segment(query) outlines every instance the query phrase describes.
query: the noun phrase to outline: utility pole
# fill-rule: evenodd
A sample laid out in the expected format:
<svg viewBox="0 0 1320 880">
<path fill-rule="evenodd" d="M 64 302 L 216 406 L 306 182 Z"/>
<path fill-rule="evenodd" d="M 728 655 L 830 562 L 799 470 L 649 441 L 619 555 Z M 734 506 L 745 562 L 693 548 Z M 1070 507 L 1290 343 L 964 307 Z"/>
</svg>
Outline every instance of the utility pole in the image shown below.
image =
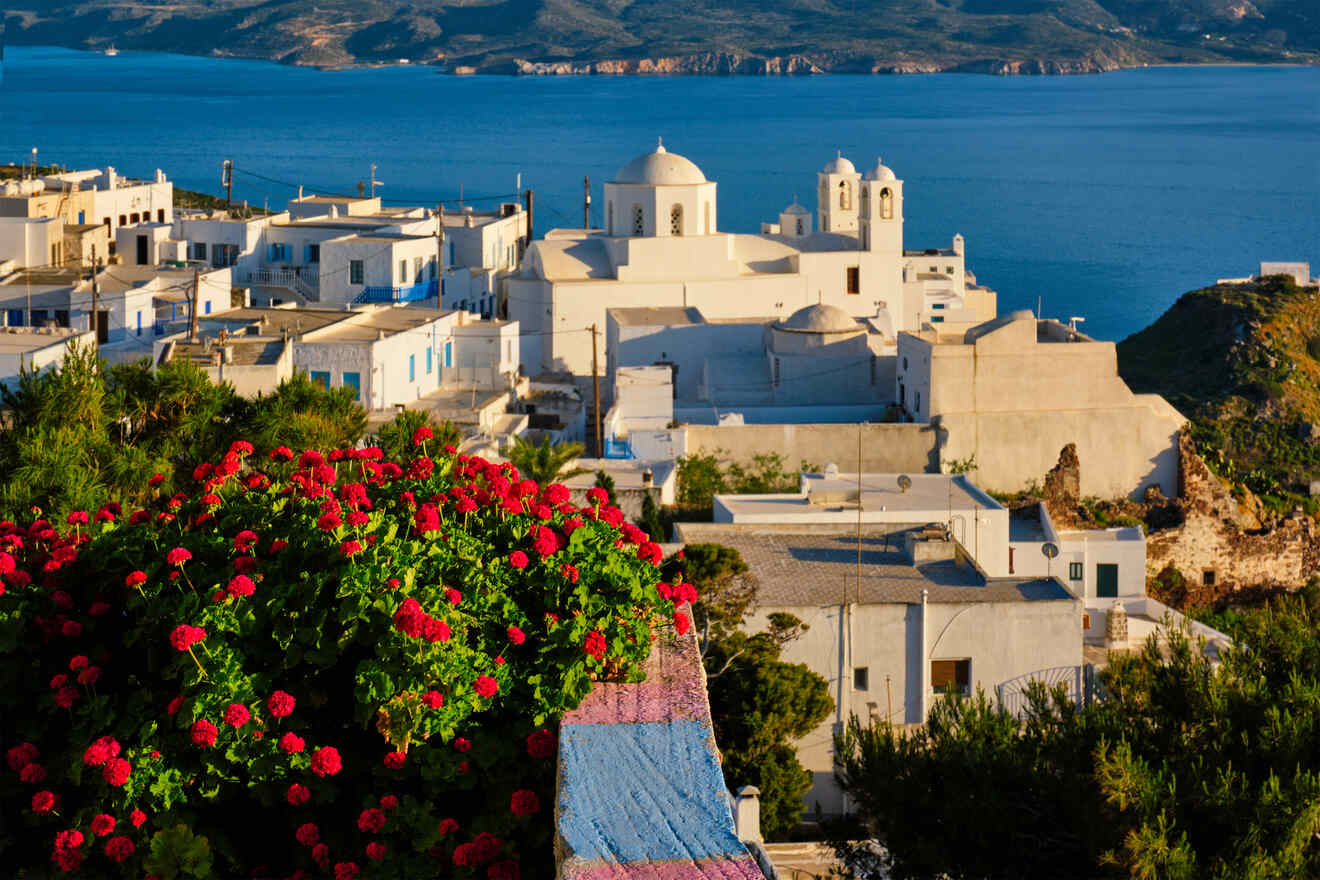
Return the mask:
<svg viewBox="0 0 1320 880">
<path fill-rule="evenodd" d="M 591 195 L 590 190 L 589 177 L 584 176 L 584 230 L 591 228 L 590 219 Z"/>
<path fill-rule="evenodd" d="M 200 272 L 198 268 L 194 268 L 194 273 L 192 299 L 190 311 L 190 319 L 189 338 L 190 342 L 195 342 L 197 337 L 197 314 L 199 302 L 199 292 Z"/>
<path fill-rule="evenodd" d="M 225 159 L 222 165 L 222 184 L 225 188 L 226 192 L 226 211 L 231 207 L 232 193 L 232 184 L 233 164 L 233 160 Z"/>
<path fill-rule="evenodd" d="M 527 215 L 527 225 L 526 240 L 527 246 L 530 246 L 533 238 L 533 225 L 534 221 L 533 206 L 534 202 L 533 197 L 533 191 L 530 187 L 524 193 Z"/>
<path fill-rule="evenodd" d="M 604 452 L 602 442 L 602 424 L 600 408 L 598 362 L 597 351 L 597 326 L 594 322 L 590 329 L 592 336 L 592 368 L 595 434 L 596 451 L 597 457 L 603 457 Z"/>
<path fill-rule="evenodd" d="M 862 501 L 863 497 L 862 480 L 862 434 L 863 424 L 858 424 L 857 487 L 857 536 L 856 549 L 857 603 L 861 602 L 862 580 Z"/>
<path fill-rule="evenodd" d="M 91 276 L 91 288 L 92 292 L 91 309 L 91 327 L 94 336 L 93 347 L 99 350 L 99 291 L 97 273 L 98 275 L 98 263 L 95 245 L 92 245 L 91 252 L 92 259 Z"/>
</svg>

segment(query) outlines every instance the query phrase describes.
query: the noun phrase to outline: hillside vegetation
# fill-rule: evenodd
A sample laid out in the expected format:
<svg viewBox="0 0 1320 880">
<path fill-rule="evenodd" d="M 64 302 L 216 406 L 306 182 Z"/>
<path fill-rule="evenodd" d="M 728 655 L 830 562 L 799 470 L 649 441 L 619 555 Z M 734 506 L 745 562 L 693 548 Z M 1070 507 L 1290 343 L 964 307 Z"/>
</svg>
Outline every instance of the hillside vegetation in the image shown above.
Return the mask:
<svg viewBox="0 0 1320 880">
<path fill-rule="evenodd" d="M 1186 293 L 1154 324 L 1118 344 L 1119 371 L 1134 391 L 1160 393 L 1191 420 L 1198 451 L 1217 474 L 1233 483 L 1240 497 L 1244 488 L 1255 494 L 1268 512 L 1283 513 L 1300 503 L 1313 513 L 1318 506 L 1309 497 L 1309 481 L 1320 478 L 1320 297 L 1315 288 L 1298 287 L 1288 276 L 1272 276 L 1250 284 L 1218 285 Z"/>
<path fill-rule="evenodd" d="M 1091 72 L 1152 63 L 1316 61 L 1320 45 L 1320 19 L 1313 0 L 773 0 L 427 0 L 399 4 L 368 0 L 181 0 L 168 4 L 130 0 L 16 0 L 5 12 L 9 43 L 153 50 L 263 58 L 310 65 L 410 61 L 466 66 L 485 71 L 696 73 L 898 72 L 952 70 L 993 73 L 1052 73 Z"/>
</svg>

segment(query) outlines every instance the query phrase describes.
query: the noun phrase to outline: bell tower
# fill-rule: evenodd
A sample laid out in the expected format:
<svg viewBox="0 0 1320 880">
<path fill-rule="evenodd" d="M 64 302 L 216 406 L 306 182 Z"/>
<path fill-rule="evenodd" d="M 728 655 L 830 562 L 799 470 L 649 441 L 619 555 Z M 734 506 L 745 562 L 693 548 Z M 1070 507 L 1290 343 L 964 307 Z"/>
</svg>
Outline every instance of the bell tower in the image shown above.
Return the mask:
<svg viewBox="0 0 1320 880">
<path fill-rule="evenodd" d="M 824 232 L 858 235 L 859 203 L 861 175 L 857 173 L 852 162 L 837 153 L 835 159 L 828 163 L 818 175 L 818 228 Z"/>
<path fill-rule="evenodd" d="M 903 250 L 902 181 L 878 159 L 875 167 L 867 172 L 861 184 L 860 239 L 861 249 L 879 254 L 891 255 L 896 259 L 901 258 Z"/>
</svg>

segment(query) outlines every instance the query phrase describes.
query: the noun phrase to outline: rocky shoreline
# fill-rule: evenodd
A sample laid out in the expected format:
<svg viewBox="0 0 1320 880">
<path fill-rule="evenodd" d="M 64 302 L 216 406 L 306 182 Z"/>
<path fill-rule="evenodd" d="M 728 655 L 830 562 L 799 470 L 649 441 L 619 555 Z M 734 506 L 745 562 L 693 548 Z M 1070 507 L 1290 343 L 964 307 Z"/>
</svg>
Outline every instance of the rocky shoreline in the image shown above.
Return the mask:
<svg viewBox="0 0 1320 880">
<path fill-rule="evenodd" d="M 984 58 L 966 61 L 888 60 L 869 58 L 814 59 L 802 54 L 762 57 L 729 53 L 699 53 L 687 55 L 592 61 L 533 61 L 522 59 L 490 67 L 455 67 L 451 72 L 458 74 L 494 73 L 534 76 L 581 75 L 812 75 L 833 73 L 856 74 L 896 74 L 963 73 L 994 75 L 1064 75 L 1104 73 L 1129 67 L 1144 66 L 1147 62 L 1134 59 L 1121 60 L 1101 55 L 1072 60 Z"/>
</svg>

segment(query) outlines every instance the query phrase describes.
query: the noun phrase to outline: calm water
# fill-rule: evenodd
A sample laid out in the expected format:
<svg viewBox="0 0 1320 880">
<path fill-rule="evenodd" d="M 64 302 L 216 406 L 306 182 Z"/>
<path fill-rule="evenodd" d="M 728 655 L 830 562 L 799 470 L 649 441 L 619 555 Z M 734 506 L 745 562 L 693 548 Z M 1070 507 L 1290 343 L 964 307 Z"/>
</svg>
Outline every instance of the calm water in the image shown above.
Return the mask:
<svg viewBox="0 0 1320 880">
<path fill-rule="evenodd" d="M 536 228 L 581 224 L 582 177 L 591 176 L 599 223 L 600 182 L 663 136 L 668 147 L 696 161 L 720 186 L 720 226 L 730 231 L 755 231 L 796 196 L 812 205 L 816 172 L 840 148 L 862 169 L 881 155 L 905 182 L 908 247 L 945 245 L 956 231 L 966 235 L 970 268 L 1000 294 L 1000 311 L 1043 303 L 1047 316 L 1085 315 L 1084 329 L 1103 338 L 1120 338 L 1148 324 L 1182 292 L 1224 276 L 1249 274 L 1260 259 L 1305 259 L 1320 265 L 1320 70 L 1288 68 L 1145 69 L 1098 76 L 1057 78 L 961 76 L 764 78 L 455 78 L 416 68 L 324 72 L 253 62 L 125 52 L 113 58 L 61 49 L 10 47 L 0 88 L 0 159 L 17 162 L 38 146 L 40 160 L 78 166 L 112 164 L 126 174 L 147 175 L 160 166 L 181 186 L 218 193 L 221 160 L 236 162 L 235 197 L 281 207 L 294 191 L 283 182 L 348 193 L 375 162 L 384 197 L 426 204 L 457 198 L 512 193 L 517 173 L 537 193 Z"/>
</svg>

